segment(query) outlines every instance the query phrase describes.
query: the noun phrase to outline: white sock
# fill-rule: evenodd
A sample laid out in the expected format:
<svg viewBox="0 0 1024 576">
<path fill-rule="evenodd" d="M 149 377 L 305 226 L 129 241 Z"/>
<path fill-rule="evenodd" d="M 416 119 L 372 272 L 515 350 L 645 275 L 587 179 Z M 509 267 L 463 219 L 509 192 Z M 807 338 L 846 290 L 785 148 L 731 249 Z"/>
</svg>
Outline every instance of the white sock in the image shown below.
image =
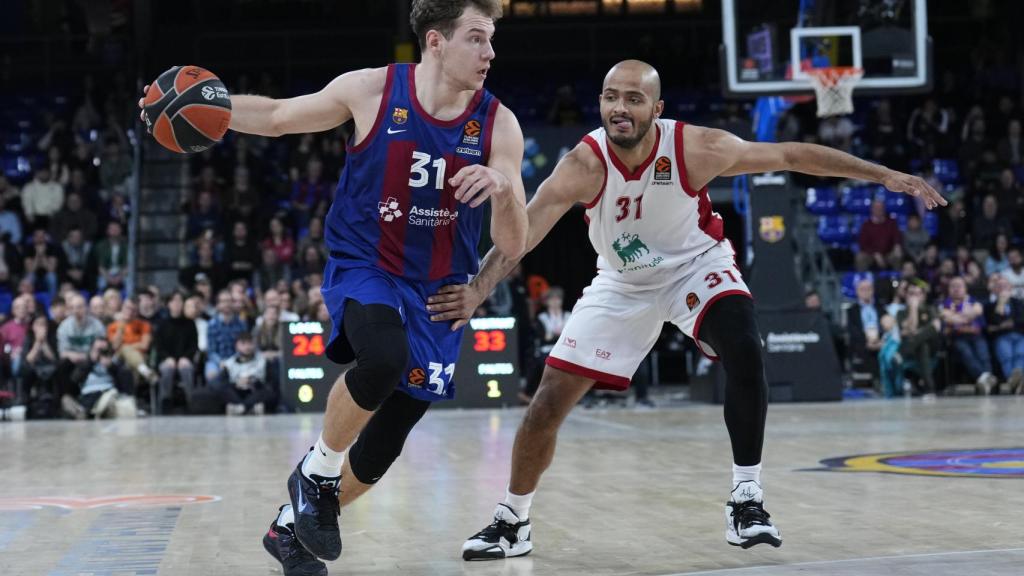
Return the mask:
<svg viewBox="0 0 1024 576">
<path fill-rule="evenodd" d="M 746 481 L 755 481 L 760 487 L 760 474 L 762 467 L 761 463 L 751 466 L 741 466 L 734 464 L 733 467 L 733 478 L 732 483 L 734 488 L 740 483 Z"/>
<path fill-rule="evenodd" d="M 277 522 L 278 526 L 287 528 L 289 524 L 294 524 L 294 513 L 291 505 L 287 503 L 282 509 L 278 517 Z"/>
<path fill-rule="evenodd" d="M 302 473 L 309 479 L 313 474 L 328 478 L 336 477 L 340 475 L 343 457 L 343 451 L 336 451 L 328 447 L 324 440 L 322 432 L 314 448 L 307 455 L 302 465 Z"/>
<path fill-rule="evenodd" d="M 524 495 L 516 495 L 507 490 L 506 493 L 505 504 L 509 506 L 521 521 L 526 521 L 529 516 L 529 511 L 535 491 Z"/>
</svg>

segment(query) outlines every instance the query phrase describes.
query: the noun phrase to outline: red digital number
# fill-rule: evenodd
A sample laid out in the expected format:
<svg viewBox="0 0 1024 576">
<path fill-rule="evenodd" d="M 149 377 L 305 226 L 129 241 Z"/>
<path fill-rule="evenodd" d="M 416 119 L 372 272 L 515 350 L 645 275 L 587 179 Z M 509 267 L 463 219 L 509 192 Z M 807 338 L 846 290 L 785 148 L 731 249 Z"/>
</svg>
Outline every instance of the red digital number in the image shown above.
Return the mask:
<svg viewBox="0 0 1024 576">
<path fill-rule="evenodd" d="M 474 350 L 478 352 L 497 352 L 504 351 L 507 345 L 504 332 L 495 330 L 490 332 L 482 331 L 478 331 L 474 332 Z"/>
<path fill-rule="evenodd" d="M 293 355 L 297 357 L 312 355 L 322 356 L 325 350 L 322 335 L 315 335 L 311 337 L 303 335 L 297 335 L 292 338 L 293 344 Z"/>
</svg>

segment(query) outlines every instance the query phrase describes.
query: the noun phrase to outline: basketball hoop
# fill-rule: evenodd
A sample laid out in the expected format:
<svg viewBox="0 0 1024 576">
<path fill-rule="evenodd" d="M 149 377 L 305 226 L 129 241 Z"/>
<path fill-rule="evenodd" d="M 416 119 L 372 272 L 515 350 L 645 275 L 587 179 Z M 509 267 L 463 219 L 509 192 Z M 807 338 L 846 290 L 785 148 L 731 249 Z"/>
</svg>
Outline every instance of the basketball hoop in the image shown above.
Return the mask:
<svg viewBox="0 0 1024 576">
<path fill-rule="evenodd" d="M 857 83 L 863 76 L 864 69 L 852 67 L 824 67 L 805 70 L 814 88 L 817 102 L 817 117 L 826 117 L 853 113 L 852 92 Z"/>
</svg>

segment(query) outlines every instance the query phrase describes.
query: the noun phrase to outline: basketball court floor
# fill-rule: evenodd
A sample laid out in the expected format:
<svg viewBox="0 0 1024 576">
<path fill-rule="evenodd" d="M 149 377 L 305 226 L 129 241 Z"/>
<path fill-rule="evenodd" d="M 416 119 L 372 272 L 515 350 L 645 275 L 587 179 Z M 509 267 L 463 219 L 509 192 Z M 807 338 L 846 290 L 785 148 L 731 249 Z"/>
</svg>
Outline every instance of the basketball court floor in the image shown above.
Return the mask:
<svg viewBox="0 0 1024 576">
<path fill-rule="evenodd" d="M 555 463 L 543 480 L 532 510 L 535 550 L 530 556 L 500 562 L 466 563 L 459 558 L 462 541 L 485 524 L 505 487 L 512 440 L 523 411 L 433 411 L 413 433 L 401 459 L 373 491 L 341 514 L 345 549 L 340 560 L 329 565 L 332 574 L 470 575 L 477 576 L 680 574 L 731 575 L 1001 575 L 1019 573 L 1024 560 L 1019 517 L 1024 505 L 1024 396 L 815 404 L 771 405 L 765 459 L 766 506 L 783 533 L 782 548 L 737 549 L 725 544 L 723 505 L 731 487 L 729 446 L 719 406 L 689 404 L 650 411 L 577 409 L 563 428 Z M 259 541 L 285 496 L 285 478 L 319 430 L 319 415 L 240 417 L 177 417 L 129 421 L 0 423 L 0 465 L 4 486 L 0 499 L 0 575 L 280 575 L 280 567 L 264 552 Z"/>
</svg>

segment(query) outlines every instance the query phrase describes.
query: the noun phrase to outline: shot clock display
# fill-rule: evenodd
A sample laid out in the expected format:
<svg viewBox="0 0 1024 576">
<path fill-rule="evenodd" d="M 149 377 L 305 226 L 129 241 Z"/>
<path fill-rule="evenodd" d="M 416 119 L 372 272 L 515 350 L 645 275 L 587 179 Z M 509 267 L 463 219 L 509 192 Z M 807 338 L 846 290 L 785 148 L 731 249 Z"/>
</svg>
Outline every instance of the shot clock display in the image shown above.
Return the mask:
<svg viewBox="0 0 1024 576">
<path fill-rule="evenodd" d="M 455 400 L 437 402 L 437 408 L 470 407 L 497 407 L 514 404 L 519 380 L 517 340 L 517 320 L 513 317 L 472 318 L 465 330 L 458 363 L 453 378 L 456 389 Z M 314 322 L 291 322 L 284 325 L 284 348 L 282 356 L 282 394 L 289 404 L 302 412 L 320 412 L 324 410 L 330 387 L 345 367 L 335 364 L 323 355 L 330 335 L 330 325 Z"/>
</svg>

